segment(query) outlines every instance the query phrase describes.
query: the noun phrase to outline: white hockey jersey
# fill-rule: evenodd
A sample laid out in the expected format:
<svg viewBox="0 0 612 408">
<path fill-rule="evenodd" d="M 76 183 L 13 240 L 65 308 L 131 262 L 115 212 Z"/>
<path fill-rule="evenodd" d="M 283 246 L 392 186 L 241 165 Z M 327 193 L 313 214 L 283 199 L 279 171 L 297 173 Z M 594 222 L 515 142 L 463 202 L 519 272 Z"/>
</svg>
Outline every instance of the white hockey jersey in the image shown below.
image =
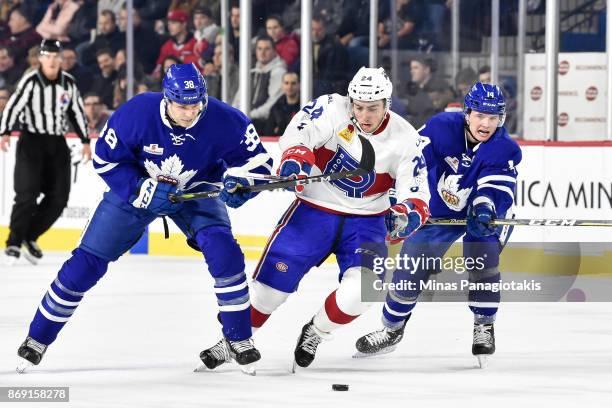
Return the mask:
<svg viewBox="0 0 612 408">
<path fill-rule="evenodd" d="M 412 197 L 428 203 L 430 196 L 427 183 L 426 165 L 422 155 L 422 142 L 416 130 L 405 119 L 390 111 L 377 131 L 369 136 L 363 135 L 371 142 L 376 155 L 374 171 L 362 177 L 332 181 L 327 181 L 306 185 L 303 191 L 297 194 L 298 198 L 324 210 L 346 214 L 371 215 L 384 213 L 390 206 L 389 189 L 396 188 L 398 203 Z M 291 120 L 279 142 L 282 151 L 294 146 L 302 145 L 314 151 L 316 161 L 309 175 L 316 175 L 356 169 L 360 162 L 362 146 L 358 136 L 360 130 L 351 123 L 350 105 L 348 97 L 335 94 L 321 96 L 302 108 Z"/>
</svg>

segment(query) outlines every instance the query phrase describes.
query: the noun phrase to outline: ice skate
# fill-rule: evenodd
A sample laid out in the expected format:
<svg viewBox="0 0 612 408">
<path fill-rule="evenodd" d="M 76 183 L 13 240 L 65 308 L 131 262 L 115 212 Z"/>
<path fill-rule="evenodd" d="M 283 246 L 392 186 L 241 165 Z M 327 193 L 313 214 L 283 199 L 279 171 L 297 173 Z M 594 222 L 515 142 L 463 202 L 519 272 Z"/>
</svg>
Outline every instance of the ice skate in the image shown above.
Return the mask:
<svg viewBox="0 0 612 408">
<path fill-rule="evenodd" d="M 38 245 L 35 241 L 23 241 L 22 246 L 25 250 L 23 252 L 24 257 L 28 260 L 31 264 L 36 265 L 41 258 L 43 257 L 43 253 Z"/>
<path fill-rule="evenodd" d="M 18 364 L 16 370 L 19 373 L 23 373 L 29 368 L 40 363 L 45 353 L 47 346 L 35 340 L 28 336 L 19 348 L 17 353 L 19 357 Z"/>
<path fill-rule="evenodd" d="M 485 368 L 488 364 L 488 357 L 495 353 L 495 340 L 493 324 L 478 324 L 474 323 L 473 337 L 472 354 L 477 357 L 479 366 L 481 368 Z"/>
<path fill-rule="evenodd" d="M 5 248 L 4 255 L 4 264 L 7 266 L 12 266 L 16 263 L 20 256 L 21 252 L 19 247 L 15 246 L 7 246 L 9 247 Z"/>
<path fill-rule="evenodd" d="M 356 345 L 357 353 L 353 355 L 353 358 L 360 358 L 386 354 L 393 352 L 396 348 L 398 343 L 402 340 L 406 324 L 410 316 L 410 314 L 400 328 L 394 330 L 384 327 L 381 330 L 375 331 L 363 336 L 357 340 Z"/>
<path fill-rule="evenodd" d="M 212 347 L 201 352 L 200 355 L 203 365 L 195 369 L 196 372 L 204 371 L 207 369 L 211 370 L 227 362 L 235 361 L 239 365 L 241 370 L 246 374 L 252 375 L 256 375 L 255 364 L 261 357 L 260 353 L 254 346 L 252 339 L 248 339 L 240 341 L 227 341 L 224 337 Z"/>
<path fill-rule="evenodd" d="M 298 366 L 304 368 L 309 366 L 314 360 L 318 345 L 324 340 L 332 339 L 330 333 L 323 333 L 314 326 L 313 320 L 312 320 L 303 326 L 302 331 L 298 339 L 294 353 L 294 360 L 292 370 L 294 374 Z"/>
</svg>

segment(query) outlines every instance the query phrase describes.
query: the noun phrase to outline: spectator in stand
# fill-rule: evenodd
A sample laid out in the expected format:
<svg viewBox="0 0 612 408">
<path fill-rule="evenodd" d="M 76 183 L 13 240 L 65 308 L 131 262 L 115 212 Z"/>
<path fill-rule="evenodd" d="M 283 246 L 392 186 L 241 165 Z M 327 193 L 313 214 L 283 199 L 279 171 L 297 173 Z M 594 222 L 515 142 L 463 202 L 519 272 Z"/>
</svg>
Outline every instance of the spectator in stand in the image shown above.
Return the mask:
<svg viewBox="0 0 612 408">
<path fill-rule="evenodd" d="M 40 36 L 46 39 L 56 39 L 65 42 L 71 41 L 67 34 L 69 25 L 74 15 L 80 7 L 80 4 L 71 0 L 56 0 L 49 5 L 43 18 L 36 28 L 36 30 Z"/>
<path fill-rule="evenodd" d="M 164 58 L 164 59 L 158 69 L 157 69 L 147 78 L 151 88 L 155 91 L 161 91 L 163 78 L 165 73 L 170 66 L 174 64 L 181 64 L 182 62 L 179 58 L 171 55 Z"/>
<path fill-rule="evenodd" d="M 126 0 L 98 0 L 98 9 L 97 14 L 99 15 L 102 11 L 107 10 L 111 11 L 117 18 L 122 7 L 126 5 Z"/>
<path fill-rule="evenodd" d="M 433 45 L 439 49 L 443 46 L 445 41 L 444 37 L 445 21 L 446 15 L 452 4 L 452 0 L 428 0 L 425 5 L 424 14 L 424 20 L 425 24 L 423 29 L 423 33 Z"/>
<path fill-rule="evenodd" d="M 156 63 L 159 67 L 167 56 L 174 56 L 180 59 L 185 63 L 198 63 L 198 55 L 195 50 L 197 42 L 193 35 L 188 30 L 188 17 L 187 13 L 181 10 L 176 10 L 168 13 L 168 31 L 171 37 L 162 46 Z"/>
<path fill-rule="evenodd" d="M 11 95 L 11 93 L 8 87 L 4 86 L 0 86 L 0 117 Z"/>
<path fill-rule="evenodd" d="M 81 5 L 78 10 L 77 10 L 72 19 L 68 28 L 68 35 L 71 40 L 70 45 L 75 47 L 80 44 L 85 43 L 89 43 L 91 39 L 93 30 L 96 30 L 97 18 L 98 14 L 97 9 L 98 5 L 96 0 L 77 0 L 76 2 Z"/>
<path fill-rule="evenodd" d="M 85 114 L 87 118 L 88 132 L 88 136 L 97 136 L 101 131 L 110 115 L 101 102 L 99 95 L 89 92 L 83 98 Z"/>
<path fill-rule="evenodd" d="M 478 81 L 484 84 L 490 84 L 492 83 L 491 72 L 490 66 L 486 65 L 485 65 L 478 69 Z"/>
<path fill-rule="evenodd" d="M 206 63 L 204 66 L 204 74 L 207 85 L 208 94 L 218 99 L 221 99 L 222 62 L 222 50 L 220 46 L 215 46 L 211 63 Z M 239 82 L 237 65 L 233 62 L 233 50 L 231 45 L 229 45 L 228 58 L 229 62 L 228 89 L 227 95 L 231 98 L 235 95 L 238 89 Z"/>
<path fill-rule="evenodd" d="M 300 49 L 299 44 L 295 36 L 286 34 L 281 18 L 277 15 L 273 15 L 268 17 L 265 24 L 267 35 L 271 37 L 274 41 L 277 54 L 284 60 L 289 69 L 294 69 L 298 68 L 294 65 L 298 60 Z"/>
<path fill-rule="evenodd" d="M 320 16 L 324 22 L 328 32 L 335 34 L 342 19 L 343 8 L 342 1 L 334 0 L 313 0 L 312 5 L 312 15 Z M 294 29 L 300 27 L 301 14 L 301 2 L 296 0 L 292 4 L 287 6 L 282 15 L 282 18 L 288 30 L 292 28 Z"/>
<path fill-rule="evenodd" d="M 434 113 L 438 113 L 446 111 L 449 106 L 453 101 L 454 95 L 450 86 L 442 81 L 436 81 L 429 86 L 427 92 L 430 99 L 432 103 Z"/>
<path fill-rule="evenodd" d="M 83 51 L 83 55 L 81 60 L 84 65 L 92 65 L 96 57 L 99 50 L 106 49 L 110 49 L 114 55 L 118 50 L 125 47 L 126 39 L 125 34 L 120 32 L 117 25 L 115 14 L 109 10 L 103 10 L 98 17 L 98 30 L 99 32 L 94 42 L 88 46 Z"/>
<path fill-rule="evenodd" d="M 265 123 L 268 118 L 272 106 L 282 94 L 281 84 L 283 75 L 286 71 L 286 66 L 284 62 L 277 54 L 274 45 L 274 41 L 268 36 L 261 36 L 256 41 L 255 53 L 256 55 L 256 62 L 255 66 L 251 71 L 251 91 L 250 112 L 249 116 L 258 132 L 262 133 L 265 129 Z M 235 106 L 240 106 L 239 93 L 238 91 L 232 105 Z"/>
<path fill-rule="evenodd" d="M 205 40 L 210 44 L 214 44 L 216 37 L 220 30 L 219 26 L 214 22 L 210 8 L 206 7 L 198 7 L 194 9 L 193 14 L 194 36 L 198 42 Z"/>
<path fill-rule="evenodd" d="M 287 126 L 293 117 L 300 109 L 300 84 L 298 75 L 294 72 L 286 72 L 282 78 L 282 90 L 283 94 L 276 102 L 271 109 L 269 118 L 267 122 L 267 128 L 265 131 L 265 135 L 281 136 L 284 132 Z"/>
<path fill-rule="evenodd" d="M 42 39 L 33 26 L 31 18 L 29 14 L 26 10 L 25 6 L 19 6 L 12 9 L 9 14 L 8 25 L 10 32 L 5 37 L 0 39 L 0 45 L 5 45 L 11 47 L 17 61 L 23 61 L 25 58 L 28 50 L 32 47 L 39 44 Z"/>
<path fill-rule="evenodd" d="M 417 128 L 423 125 L 428 118 L 434 114 L 435 108 L 429 94 L 430 89 L 437 89 L 445 86 L 448 87 L 450 93 L 450 86 L 444 81 L 433 76 L 436 69 L 435 61 L 429 57 L 418 56 L 410 61 L 410 69 L 411 81 L 408 85 L 408 102 L 407 109 L 411 124 Z"/>
<path fill-rule="evenodd" d="M 387 16 L 384 20 L 378 23 L 378 47 L 387 49 L 390 45 L 392 32 L 396 30 L 399 49 L 416 49 L 418 46 L 418 39 L 415 33 L 417 22 L 422 19 L 421 9 L 415 0 L 396 0 L 396 6 L 395 13 L 397 21 L 397 25 L 393 29 L 391 16 Z"/>
<path fill-rule="evenodd" d="M 234 61 L 239 64 L 239 51 L 240 29 L 240 8 L 236 5 L 232 5 L 230 9 L 230 24 L 231 28 L 229 31 L 228 42 L 232 45 L 234 52 Z"/>
<path fill-rule="evenodd" d="M 478 80 L 478 74 L 470 67 L 466 67 L 458 72 L 455 78 L 455 91 L 456 101 L 463 102 L 464 95 L 468 93 L 473 84 Z"/>
<path fill-rule="evenodd" d="M 313 69 L 314 97 L 326 94 L 336 93 L 345 94 L 348 87 L 348 82 L 347 75 L 349 68 L 349 57 L 346 49 L 332 34 L 327 34 L 324 19 L 320 16 L 315 16 L 312 21 L 311 28 L 313 44 Z"/>
<path fill-rule="evenodd" d="M 4 46 L 0 46 L 0 86 L 8 86 L 15 87 L 19 79 L 24 71 L 24 67 L 16 65 L 15 61 L 15 57 L 13 51 L 10 47 L 2 45 Z"/>
<path fill-rule="evenodd" d="M 187 15 L 192 15 L 195 8 L 198 4 L 200 0 L 172 0 L 168 9 L 169 13 L 176 10 L 184 11 Z"/>
<path fill-rule="evenodd" d="M 162 62 L 162 77 L 172 65 L 177 64 L 181 64 L 183 63 L 181 59 L 175 56 L 167 56 Z"/>
<path fill-rule="evenodd" d="M 369 39 L 369 4 L 370 0 L 345 0 L 343 4 L 343 9 L 342 20 L 338 29 L 337 34 L 340 38 L 342 45 L 349 47 L 367 47 Z"/>
<path fill-rule="evenodd" d="M 134 12 L 132 16 L 134 28 L 134 43 L 138 45 L 135 48 L 136 60 L 142 64 L 143 69 L 146 74 L 150 74 L 155 68 L 157 59 L 162 43 L 160 36 L 151 28 L 146 26 L 142 21 L 138 9 L 134 9 Z M 127 8 L 124 4 L 119 13 L 119 28 L 121 32 L 125 32 L 127 27 Z"/>
<path fill-rule="evenodd" d="M 72 48 L 67 47 L 62 49 L 61 53 L 62 57 L 62 70 L 72 75 L 76 81 L 77 87 L 82 94 L 88 93 L 93 84 L 94 75 L 90 69 L 78 63 L 76 51 Z"/>
<path fill-rule="evenodd" d="M 145 23 L 148 27 L 153 27 L 155 21 L 165 18 L 169 8 L 170 4 L 170 0 L 158 0 L 154 1 L 148 0 L 134 0 L 134 6 L 138 11 L 141 18 Z"/>
<path fill-rule="evenodd" d="M 39 45 L 35 45 L 28 50 L 27 61 L 28 67 L 25 72 L 26 73 L 30 71 L 39 69 L 40 67 L 39 54 L 40 56 L 40 47 Z"/>
<path fill-rule="evenodd" d="M 100 75 L 97 75 L 94 79 L 94 84 L 91 90 L 100 96 L 102 103 L 104 103 L 109 110 L 113 107 L 113 97 L 114 83 L 117 78 L 117 72 L 114 65 L 114 56 L 112 50 L 108 49 L 102 49 L 96 54 Z"/>
</svg>

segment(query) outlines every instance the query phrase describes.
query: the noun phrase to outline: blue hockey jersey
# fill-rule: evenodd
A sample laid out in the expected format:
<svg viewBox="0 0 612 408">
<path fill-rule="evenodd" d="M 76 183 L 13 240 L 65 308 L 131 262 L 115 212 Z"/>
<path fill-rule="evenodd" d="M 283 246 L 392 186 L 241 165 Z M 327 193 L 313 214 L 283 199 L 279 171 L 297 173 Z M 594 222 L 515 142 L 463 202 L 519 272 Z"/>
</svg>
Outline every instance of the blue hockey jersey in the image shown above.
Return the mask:
<svg viewBox="0 0 612 408">
<path fill-rule="evenodd" d="M 271 174 L 272 160 L 265 150 L 253 125 L 242 112 L 212 97 L 208 98 L 208 109 L 188 129 L 172 125 L 166 113 L 166 102 L 161 93 L 144 93 L 133 98 L 121 106 L 109 119 L 96 143 L 93 161 L 95 171 L 101 176 L 112 191 L 126 201 L 136 192 L 138 181 L 143 177 L 156 178 L 161 175 L 176 181 L 179 190 L 188 191 L 210 190 L 210 183 L 220 183 L 224 172 L 229 168 L 248 166 L 250 171 L 262 174 Z"/>
<path fill-rule="evenodd" d="M 460 112 L 444 112 L 431 117 L 419 131 L 422 141 L 425 145 L 423 152 L 427 166 L 429 188 L 431 192 L 430 207 L 432 217 L 465 218 L 467 209 L 476 197 L 484 197 L 493 203 L 498 217 L 505 217 L 513 204 L 517 173 L 516 166 L 520 163 L 522 155 L 520 148 L 503 127 L 497 129 L 488 141 L 477 144 L 471 148 L 466 139 L 464 123 L 464 114 Z"/>
</svg>

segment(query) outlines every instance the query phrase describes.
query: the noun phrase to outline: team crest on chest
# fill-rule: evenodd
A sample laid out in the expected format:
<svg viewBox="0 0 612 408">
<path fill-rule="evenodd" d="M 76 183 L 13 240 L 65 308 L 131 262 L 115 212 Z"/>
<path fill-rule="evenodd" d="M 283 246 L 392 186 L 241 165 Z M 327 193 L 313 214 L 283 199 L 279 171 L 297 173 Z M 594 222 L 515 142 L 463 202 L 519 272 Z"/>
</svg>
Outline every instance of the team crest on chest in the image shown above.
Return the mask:
<svg viewBox="0 0 612 408">
<path fill-rule="evenodd" d="M 175 154 L 161 161 L 161 167 L 152 161 L 148 160 L 148 159 L 144 161 L 144 165 L 150 177 L 157 180 L 159 176 L 163 176 L 165 179 L 169 179 L 176 181 L 178 190 L 184 190 L 188 182 L 196 175 L 197 171 L 195 170 L 191 170 L 183 171 L 184 165 L 178 155 Z"/>
<path fill-rule="evenodd" d="M 443 173 L 438 182 L 437 189 L 441 198 L 450 209 L 457 211 L 461 211 L 466 205 L 469 197 L 472 191 L 472 187 L 461 189 L 460 186 L 460 180 L 463 175 L 451 175 L 447 176 Z"/>
<path fill-rule="evenodd" d="M 375 171 L 362 176 L 360 176 L 344 179 L 329 181 L 330 184 L 342 191 L 349 197 L 356 198 L 362 198 L 367 190 L 374 184 L 376 177 Z M 324 174 L 354 170 L 359 167 L 359 161 L 352 157 L 342 146 L 338 146 L 337 150 L 333 157 L 327 162 L 323 171 Z"/>
</svg>

